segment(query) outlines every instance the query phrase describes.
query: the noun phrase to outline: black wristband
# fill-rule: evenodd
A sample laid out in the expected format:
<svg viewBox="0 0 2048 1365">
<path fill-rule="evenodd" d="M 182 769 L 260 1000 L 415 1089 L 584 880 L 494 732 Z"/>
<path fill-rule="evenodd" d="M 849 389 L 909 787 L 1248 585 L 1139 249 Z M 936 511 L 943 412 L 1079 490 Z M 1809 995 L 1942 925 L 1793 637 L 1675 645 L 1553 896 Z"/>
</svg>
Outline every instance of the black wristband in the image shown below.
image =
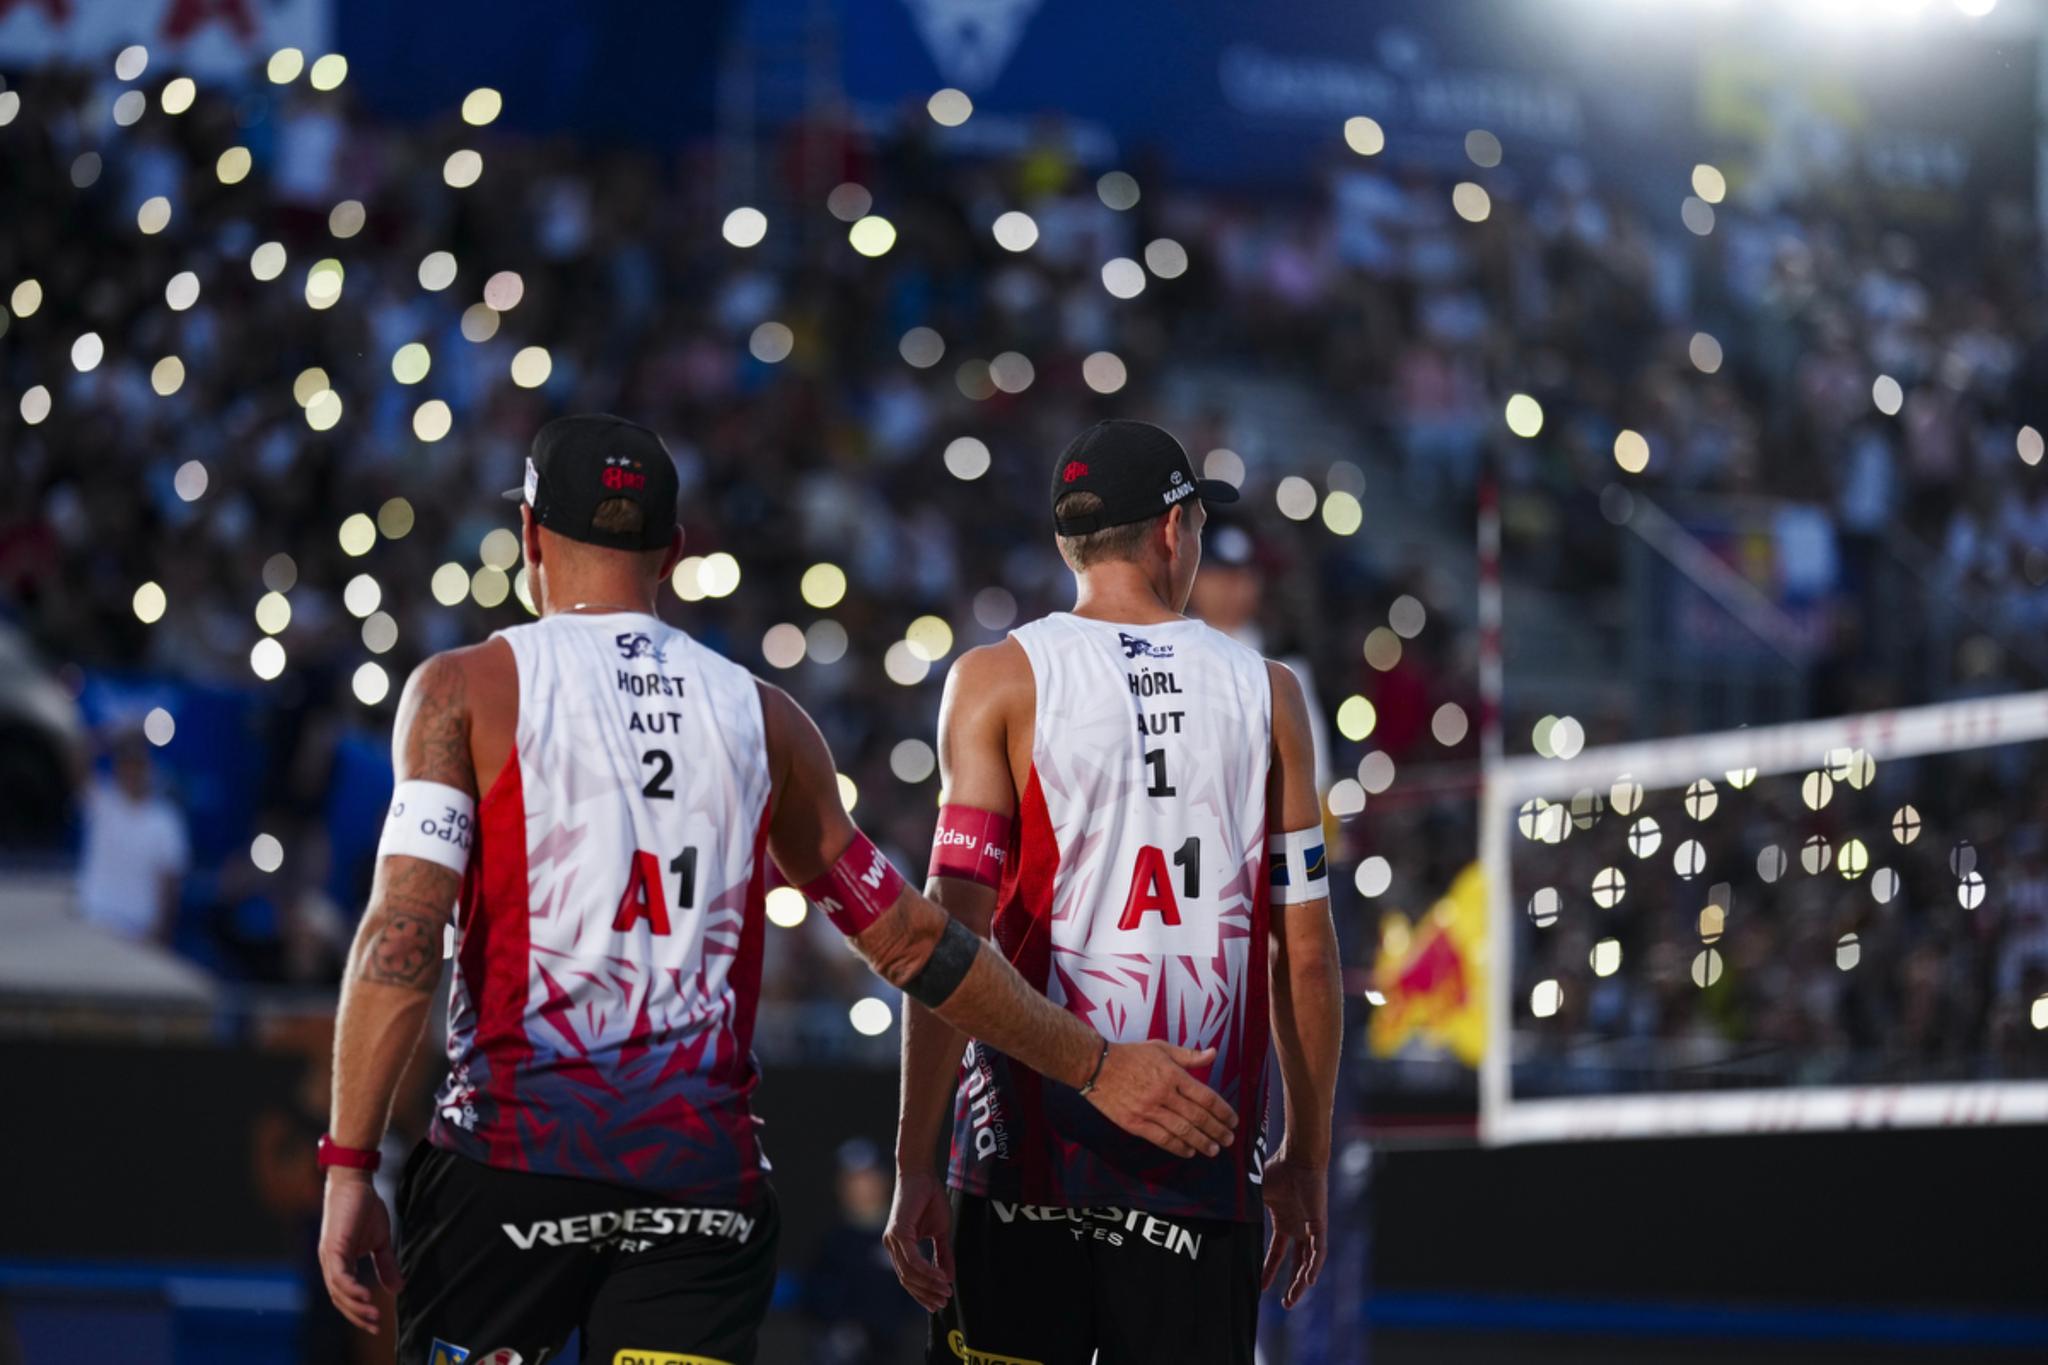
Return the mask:
<svg viewBox="0 0 2048 1365">
<path fill-rule="evenodd" d="M 946 926 L 923 966 L 903 987 L 906 994 L 929 1008 L 938 1009 L 953 995 L 971 968 L 981 946 L 981 940 L 957 920 L 948 916 Z"/>
</svg>

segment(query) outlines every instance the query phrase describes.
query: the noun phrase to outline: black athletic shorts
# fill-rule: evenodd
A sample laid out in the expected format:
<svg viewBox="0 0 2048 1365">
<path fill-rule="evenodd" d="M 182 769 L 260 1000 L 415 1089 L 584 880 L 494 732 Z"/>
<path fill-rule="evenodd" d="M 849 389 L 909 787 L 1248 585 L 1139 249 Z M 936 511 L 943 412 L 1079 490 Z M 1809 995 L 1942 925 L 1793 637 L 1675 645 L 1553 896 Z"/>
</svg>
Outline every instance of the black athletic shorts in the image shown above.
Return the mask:
<svg viewBox="0 0 2048 1365">
<path fill-rule="evenodd" d="M 583 1361 L 601 1365 L 751 1365 L 774 1287 L 779 1215 L 772 1191 L 745 1211 L 677 1205 L 647 1193 L 585 1180 L 496 1169 L 422 1142 L 407 1161 L 398 1189 L 399 1265 L 405 1284 L 398 1297 L 399 1365 L 537 1365 L 557 1361 L 571 1331 L 581 1328 Z"/>
<path fill-rule="evenodd" d="M 1023 1206 L 954 1192 L 955 1297 L 931 1321 L 926 1365 L 1199 1365 L 1253 1365 L 1264 1223 L 1172 1218 L 1134 1209 Z"/>
</svg>

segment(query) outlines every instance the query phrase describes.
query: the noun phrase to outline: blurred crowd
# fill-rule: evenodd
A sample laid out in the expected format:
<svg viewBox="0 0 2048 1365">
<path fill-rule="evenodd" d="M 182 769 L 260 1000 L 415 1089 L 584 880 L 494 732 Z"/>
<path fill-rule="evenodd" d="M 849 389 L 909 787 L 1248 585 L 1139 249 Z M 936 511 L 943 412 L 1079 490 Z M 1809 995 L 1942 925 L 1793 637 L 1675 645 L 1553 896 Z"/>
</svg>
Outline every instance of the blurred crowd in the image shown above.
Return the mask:
<svg viewBox="0 0 2048 1365">
<path fill-rule="evenodd" d="M 2033 681 L 2019 646 L 2048 575 L 2048 495 L 2030 475 L 2041 441 L 2021 430 L 2048 364 L 2034 334 L 2036 220 L 2024 199 L 1970 198 L 1954 218 L 1914 218 L 1848 168 L 1810 179 L 1716 174 L 1707 197 L 1660 214 L 1571 159 L 1432 168 L 1334 146 L 1321 182 L 1293 200 L 1189 191 L 1141 156 L 1115 177 L 1079 163 L 1056 120 L 1014 155 L 959 157 L 921 107 L 877 134 L 828 109 L 738 162 L 719 149 L 603 150 L 463 122 L 391 127 L 354 108 L 348 86 L 205 88 L 175 116 L 152 78 L 141 118 L 117 124 L 111 72 L 25 75 L 1 163 L 0 285 L 39 284 L 0 338 L 0 385 L 13 399 L 47 385 L 49 410 L 11 414 L 0 500 L 0 610 L 82 694 L 93 677 L 152 677 L 254 699 L 232 783 L 170 737 L 154 780 L 193 818 L 207 782 L 238 786 L 240 827 L 195 829 L 173 940 L 231 976 L 332 980 L 367 879 L 367 844 L 338 834 L 375 780 L 399 684 L 423 655 L 526 618 L 508 560 L 490 547 L 532 431 L 559 411 L 613 410 L 661 430 L 681 467 L 689 551 L 736 565 L 687 573 L 665 612 L 790 690 L 821 719 L 868 829 L 908 867 L 922 867 L 938 792 L 929 746 L 946 659 L 1070 598 L 1044 515 L 1045 468 L 1083 425 L 1108 414 L 1166 421 L 1210 474 L 1243 482 L 1246 508 L 1216 527 L 1195 609 L 1310 676 L 1326 727 L 1352 693 L 1371 701 L 1370 721 L 1325 736 L 1349 856 L 1388 859 L 1384 902 L 1423 907 L 1471 856 L 1477 634 L 1452 579 L 1316 514 L 1318 498 L 1365 497 L 1467 545 L 1481 472 L 1499 479 L 1511 574 L 1587 618 L 1618 622 L 1626 493 L 1685 506 L 1766 508 L 1727 555 L 1777 602 L 1812 609 L 1810 710 L 1846 711 Z M 1212 367 L 1277 378 L 1357 433 L 1353 451 L 1293 450 L 1243 414 L 1170 381 Z M 844 1001 L 862 978 L 816 920 L 770 938 L 769 998 Z M 1928 643 L 1923 613 L 1895 607 L 1908 577 L 1969 611 L 1968 645 L 1929 674 L 1875 666 Z M 1640 731 L 1649 703 L 1584 718 L 1590 743 Z M 925 615 L 950 628 L 931 667 L 900 644 Z M 1533 439 L 1502 420 L 1511 393 L 1541 404 Z M 1510 748 L 1544 706 L 1510 691 Z M 105 358 L 79 370 L 73 341 L 94 332 Z M 848 230 L 870 213 L 888 219 L 893 243 Z M 171 209 L 160 231 L 137 219 L 159 195 Z M 762 208 L 766 227 L 726 217 L 740 203 Z M 1490 185 L 1477 208 L 1452 181 Z M 278 853 L 251 861 L 258 830 Z"/>
<path fill-rule="evenodd" d="M 1815 773 L 1759 777 L 1741 789 L 1716 774 L 1703 786 L 1649 792 L 1627 781 L 1531 816 L 1514 842 L 1514 896 L 1522 909 L 1514 996 L 1532 1015 L 1533 1046 L 1519 1057 L 1517 1089 L 1531 1093 L 2007 1079 L 2048 1075 L 2048 942 L 2048 752 L 2033 744 L 1874 763 L 1844 754 Z"/>
</svg>

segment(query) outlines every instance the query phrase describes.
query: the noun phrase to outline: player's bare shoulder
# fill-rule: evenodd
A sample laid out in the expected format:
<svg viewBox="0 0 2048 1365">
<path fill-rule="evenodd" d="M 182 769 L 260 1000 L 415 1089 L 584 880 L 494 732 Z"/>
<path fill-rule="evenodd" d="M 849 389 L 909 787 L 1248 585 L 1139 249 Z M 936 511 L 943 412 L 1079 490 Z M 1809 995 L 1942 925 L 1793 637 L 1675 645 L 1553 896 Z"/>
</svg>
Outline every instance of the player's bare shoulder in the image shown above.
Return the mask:
<svg viewBox="0 0 2048 1365">
<path fill-rule="evenodd" d="M 482 738 L 485 747 L 495 747 L 496 732 L 503 728 L 509 748 L 509 729 L 516 716 L 518 687 L 516 666 L 509 645 L 495 638 L 478 644 L 454 648 L 428 656 L 413 670 L 401 695 L 394 728 L 394 743 L 401 776 L 441 783 L 477 795 L 481 768 L 475 757 L 475 741 Z"/>
<path fill-rule="evenodd" d="M 1023 646 L 1012 636 L 965 651 L 953 664 L 946 679 L 941 710 L 956 721 L 981 718 L 1028 721 L 1035 707 L 1036 687 L 1030 659 Z"/>
</svg>

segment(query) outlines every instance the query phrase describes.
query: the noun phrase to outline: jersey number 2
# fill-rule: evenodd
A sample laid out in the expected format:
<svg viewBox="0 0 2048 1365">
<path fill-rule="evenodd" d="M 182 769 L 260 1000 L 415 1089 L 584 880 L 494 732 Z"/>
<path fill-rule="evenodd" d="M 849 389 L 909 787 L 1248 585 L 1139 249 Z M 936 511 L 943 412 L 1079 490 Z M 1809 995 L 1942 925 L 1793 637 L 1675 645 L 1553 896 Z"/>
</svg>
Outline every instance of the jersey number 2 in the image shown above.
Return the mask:
<svg viewBox="0 0 2048 1365">
<path fill-rule="evenodd" d="M 653 936 L 667 936 L 671 930 L 665 887 L 657 855 L 642 851 L 634 854 L 627 884 L 617 909 L 612 927 L 615 932 L 629 931 L 642 919 L 646 920 Z M 683 910 L 693 909 L 698 849 L 691 845 L 670 861 L 668 868 L 677 878 L 676 907 Z"/>
<path fill-rule="evenodd" d="M 1167 869 L 1167 858 L 1162 848 L 1145 844 L 1139 850 L 1130 891 L 1118 926 L 1121 931 L 1141 928 L 1145 914 L 1157 913 L 1165 926 L 1178 926 L 1181 922 L 1180 908 Z M 1182 869 L 1182 894 L 1191 899 L 1200 897 L 1200 839 L 1191 836 L 1173 855 L 1171 862 Z"/>
</svg>

